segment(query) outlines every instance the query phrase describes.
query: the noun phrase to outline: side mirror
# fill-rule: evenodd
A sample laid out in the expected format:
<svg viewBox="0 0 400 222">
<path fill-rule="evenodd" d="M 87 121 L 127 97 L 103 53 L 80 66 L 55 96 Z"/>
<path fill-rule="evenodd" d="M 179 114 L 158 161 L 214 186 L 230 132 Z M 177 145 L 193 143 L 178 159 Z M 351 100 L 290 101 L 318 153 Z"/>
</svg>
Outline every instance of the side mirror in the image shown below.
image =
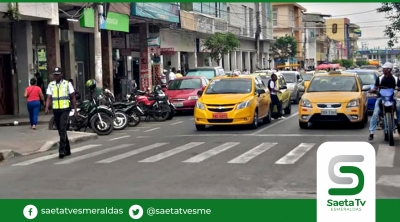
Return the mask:
<svg viewBox="0 0 400 222">
<path fill-rule="evenodd" d="M 304 92 L 305 91 L 305 87 L 303 86 L 299 86 L 298 89 L 299 92 Z"/>
<path fill-rule="evenodd" d="M 197 94 L 199 97 L 203 94 L 203 90 L 199 90 L 197 93 Z"/>
<path fill-rule="evenodd" d="M 363 91 L 369 91 L 371 89 L 370 85 L 363 85 L 362 90 Z"/>
<path fill-rule="evenodd" d="M 265 93 L 267 92 L 263 89 L 258 89 L 257 91 L 258 95 L 260 95 Z"/>
<path fill-rule="evenodd" d="M 287 89 L 287 86 L 280 86 L 280 90 L 285 89 Z"/>
</svg>

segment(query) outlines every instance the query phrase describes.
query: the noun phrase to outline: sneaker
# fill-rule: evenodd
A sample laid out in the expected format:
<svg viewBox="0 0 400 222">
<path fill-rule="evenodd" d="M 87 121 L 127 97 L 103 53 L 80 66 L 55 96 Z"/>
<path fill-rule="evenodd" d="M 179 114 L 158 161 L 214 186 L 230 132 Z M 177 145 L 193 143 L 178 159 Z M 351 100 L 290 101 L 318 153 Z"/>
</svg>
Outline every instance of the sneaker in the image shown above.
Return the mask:
<svg viewBox="0 0 400 222">
<path fill-rule="evenodd" d="M 370 134 L 368 139 L 371 140 L 375 139 L 374 138 L 374 134 Z"/>
</svg>

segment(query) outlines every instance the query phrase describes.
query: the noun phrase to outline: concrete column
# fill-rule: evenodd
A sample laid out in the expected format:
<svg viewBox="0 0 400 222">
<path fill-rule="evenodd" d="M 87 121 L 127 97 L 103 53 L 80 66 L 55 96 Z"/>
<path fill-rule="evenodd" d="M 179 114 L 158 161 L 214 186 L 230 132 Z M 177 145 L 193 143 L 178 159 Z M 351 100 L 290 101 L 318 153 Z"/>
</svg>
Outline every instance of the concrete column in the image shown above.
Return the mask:
<svg viewBox="0 0 400 222">
<path fill-rule="evenodd" d="M 140 23 L 139 26 L 139 32 L 140 52 L 140 81 L 139 85 L 142 90 L 146 90 L 147 88 L 152 86 L 151 65 L 151 60 L 149 52 L 148 43 L 147 45 L 148 33 L 148 24 L 146 23 Z"/>
<path fill-rule="evenodd" d="M 189 69 L 196 68 L 198 66 L 197 63 L 197 53 L 195 52 L 191 52 L 189 53 L 188 54 L 188 59 Z"/>
<path fill-rule="evenodd" d="M 171 56 L 171 67 L 175 67 L 177 69 L 175 70 L 180 70 L 181 68 L 181 62 L 180 55 L 180 51 L 176 51 L 174 54 L 174 55 Z"/>
<path fill-rule="evenodd" d="M 102 56 L 102 71 L 103 87 L 107 87 L 109 89 L 113 91 L 113 75 L 112 54 L 112 46 L 111 31 L 107 30 L 102 30 L 101 33 Z"/>
<path fill-rule="evenodd" d="M 389 59 L 388 54 L 386 54 L 386 62 L 390 62 L 388 61 Z"/>
<path fill-rule="evenodd" d="M 243 52 L 241 51 L 237 51 L 236 53 L 236 57 L 237 69 L 240 69 L 238 70 L 243 71 Z"/>
<path fill-rule="evenodd" d="M 52 75 L 51 75 L 55 68 L 61 66 L 60 48 L 59 35 L 59 28 L 58 26 L 50 25 L 46 25 L 46 51 L 48 79 L 49 81 L 52 80 Z M 70 72 L 65 72 L 65 69 L 64 72 L 64 77 L 67 79 L 71 78 Z M 31 34 L 28 35 L 31 36 Z"/>
<path fill-rule="evenodd" d="M 249 71 L 252 72 L 256 71 L 257 69 L 257 52 L 252 52 L 251 54 L 252 66 Z M 264 57 L 260 57 L 260 60 L 262 64 L 262 58 Z M 263 66 L 258 66 L 261 67 Z"/>
<path fill-rule="evenodd" d="M 245 56 L 245 61 L 244 68 L 245 68 L 250 71 L 251 67 L 250 66 L 251 62 L 250 64 L 250 53 L 252 52 L 244 52 Z"/>
<path fill-rule="evenodd" d="M 237 60 L 236 51 L 232 51 L 234 52 L 230 52 L 230 62 L 231 66 L 230 64 L 231 71 L 236 70 L 234 69 L 238 69 L 237 62 Z"/>
<path fill-rule="evenodd" d="M 222 57 L 224 58 L 224 62 L 223 66 L 224 70 L 229 71 L 231 70 L 230 63 L 230 55 L 228 54 L 226 54 Z"/>
<path fill-rule="evenodd" d="M 74 22 L 68 22 L 68 39 L 69 41 L 64 49 L 64 60 L 65 67 L 61 67 L 64 69 L 64 72 L 69 74 L 71 79 L 75 79 L 75 83 L 76 87 L 78 85 L 77 76 L 77 71 L 75 65 L 75 60 L 74 31 Z"/>
<path fill-rule="evenodd" d="M 26 100 L 24 97 L 24 93 L 26 88 L 29 84 L 30 78 L 34 77 L 30 71 L 34 68 L 33 59 L 32 36 L 32 27 L 30 21 L 22 21 L 14 23 L 16 54 L 16 65 L 18 77 L 18 110 L 20 115 L 27 115 L 28 113 L 26 106 Z M 48 62 L 49 64 L 49 54 L 47 54 Z"/>
</svg>

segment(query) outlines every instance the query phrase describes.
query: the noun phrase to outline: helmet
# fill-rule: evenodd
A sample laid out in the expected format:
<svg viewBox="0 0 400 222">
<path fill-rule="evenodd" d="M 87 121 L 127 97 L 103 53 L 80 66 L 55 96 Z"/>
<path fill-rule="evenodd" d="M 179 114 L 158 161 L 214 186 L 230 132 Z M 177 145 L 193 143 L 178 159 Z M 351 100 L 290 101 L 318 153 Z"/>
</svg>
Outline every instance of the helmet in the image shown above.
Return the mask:
<svg viewBox="0 0 400 222">
<path fill-rule="evenodd" d="M 86 83 L 86 87 L 91 90 L 96 88 L 96 81 L 93 79 L 89 79 Z"/>
</svg>

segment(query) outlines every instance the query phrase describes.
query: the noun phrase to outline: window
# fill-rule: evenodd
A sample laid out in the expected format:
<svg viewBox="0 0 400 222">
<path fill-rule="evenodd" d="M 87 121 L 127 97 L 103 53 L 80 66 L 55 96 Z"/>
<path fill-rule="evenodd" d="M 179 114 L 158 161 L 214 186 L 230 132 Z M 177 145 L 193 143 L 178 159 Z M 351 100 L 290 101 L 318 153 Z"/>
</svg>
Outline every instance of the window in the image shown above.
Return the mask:
<svg viewBox="0 0 400 222">
<path fill-rule="evenodd" d="M 273 17 L 273 27 L 278 27 L 278 12 L 277 8 L 274 8 L 272 13 Z"/>
<path fill-rule="evenodd" d="M 208 79 L 213 79 L 215 77 L 215 73 L 213 69 L 192 69 L 187 72 L 186 76 L 202 76 Z"/>
<path fill-rule="evenodd" d="M 232 79 L 228 78 L 226 79 L 217 79 L 211 82 L 205 93 L 206 94 L 246 94 L 251 92 L 253 87 L 252 80 L 253 79 Z"/>
<path fill-rule="evenodd" d="M 331 76 L 325 76 L 321 77 L 315 77 L 311 82 L 308 88 L 308 92 L 331 92 L 335 91 L 342 92 L 358 92 L 358 86 L 355 77 L 347 76 L 329 77 Z"/>
<path fill-rule="evenodd" d="M 294 17 L 294 10 L 293 9 L 289 9 L 289 27 L 294 27 L 295 20 Z"/>
<path fill-rule="evenodd" d="M 253 26 L 254 18 L 254 9 L 250 8 L 249 9 L 249 21 L 250 35 L 251 37 L 254 36 L 254 24 Z"/>
<path fill-rule="evenodd" d="M 199 79 L 180 79 L 178 80 L 174 80 L 169 84 L 168 89 L 169 90 L 180 90 L 193 89 L 197 89 L 201 88 L 201 80 Z"/>
<path fill-rule="evenodd" d="M 245 36 L 249 35 L 248 34 L 248 18 L 247 7 L 245 6 L 243 6 L 244 23 L 243 34 Z"/>
</svg>

